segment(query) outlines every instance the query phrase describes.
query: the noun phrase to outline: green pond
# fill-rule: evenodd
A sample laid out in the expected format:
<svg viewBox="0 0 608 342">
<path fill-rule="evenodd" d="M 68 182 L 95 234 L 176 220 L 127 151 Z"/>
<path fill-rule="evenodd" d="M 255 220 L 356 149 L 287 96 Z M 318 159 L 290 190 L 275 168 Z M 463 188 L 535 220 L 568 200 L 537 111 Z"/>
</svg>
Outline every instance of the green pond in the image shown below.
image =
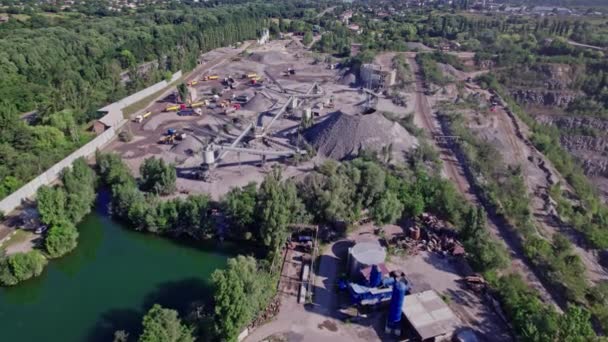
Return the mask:
<svg viewBox="0 0 608 342">
<path fill-rule="evenodd" d="M 225 266 L 228 256 L 225 250 L 178 242 L 129 230 L 109 219 L 103 210 L 97 209 L 79 225 L 80 235 L 78 247 L 71 253 L 59 259 L 51 261 L 42 275 L 11 288 L 0 288 L 0 341 L 58 341 L 62 342 L 79 341 L 111 341 L 114 330 L 124 329 L 131 332 L 131 338 L 139 331 L 142 315 L 155 303 L 184 312 L 193 301 L 206 299 L 210 297 L 209 281 L 210 275 L 214 270 Z"/>
</svg>

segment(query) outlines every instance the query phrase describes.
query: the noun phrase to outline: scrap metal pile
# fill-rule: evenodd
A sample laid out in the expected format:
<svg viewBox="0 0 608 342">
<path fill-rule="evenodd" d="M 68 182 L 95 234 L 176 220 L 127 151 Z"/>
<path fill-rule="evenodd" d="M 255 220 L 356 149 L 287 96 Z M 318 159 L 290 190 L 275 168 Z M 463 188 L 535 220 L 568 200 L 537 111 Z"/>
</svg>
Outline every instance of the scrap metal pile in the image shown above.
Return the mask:
<svg viewBox="0 0 608 342">
<path fill-rule="evenodd" d="M 274 318 L 279 313 L 280 305 L 280 296 L 275 296 L 266 308 L 266 309 L 259 313 L 258 315 L 251 323 L 248 327 L 250 331 L 255 328 L 262 325 L 267 322 Z"/>
<path fill-rule="evenodd" d="M 395 245 L 399 248 L 406 250 L 409 255 L 416 255 L 421 251 L 435 252 L 445 256 L 449 255 L 456 256 L 464 256 L 465 252 L 464 248 L 456 238 L 456 233 L 452 230 L 441 227 L 438 219 L 431 215 L 423 213 L 420 217 L 421 225 L 415 224 L 409 228 L 407 235 L 400 235 L 393 237 L 390 243 Z"/>
</svg>

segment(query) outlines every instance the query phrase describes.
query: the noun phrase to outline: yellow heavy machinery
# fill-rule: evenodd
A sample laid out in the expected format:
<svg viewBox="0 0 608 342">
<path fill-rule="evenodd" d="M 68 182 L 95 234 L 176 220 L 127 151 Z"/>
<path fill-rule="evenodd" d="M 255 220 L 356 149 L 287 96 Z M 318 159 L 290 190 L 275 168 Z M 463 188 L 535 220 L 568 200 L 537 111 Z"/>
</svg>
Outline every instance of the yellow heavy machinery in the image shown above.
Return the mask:
<svg viewBox="0 0 608 342">
<path fill-rule="evenodd" d="M 228 100 L 223 100 L 219 103 L 219 107 L 221 108 L 225 108 L 229 106 L 230 106 L 231 102 Z"/>
<path fill-rule="evenodd" d="M 165 135 L 164 137 L 163 135 L 159 141 L 160 144 L 173 144 L 175 140 L 175 136 L 173 135 Z"/>
<path fill-rule="evenodd" d="M 246 74 L 245 73 L 244 78 L 253 79 L 258 77 L 257 73 L 248 73 L 250 74 Z"/>
<path fill-rule="evenodd" d="M 166 134 L 161 137 L 159 141 L 160 144 L 173 144 L 177 138 L 178 140 L 180 136 L 180 134 L 178 134 L 177 130 L 176 130 L 172 128 L 168 129 Z"/>
<path fill-rule="evenodd" d="M 204 101 L 196 102 L 192 103 L 191 106 L 193 108 L 204 107 L 208 105 L 209 103 L 209 101 L 207 100 L 202 100 Z"/>
<path fill-rule="evenodd" d="M 208 76 L 204 76 L 203 79 L 204 81 L 217 80 L 219 79 L 219 76 L 217 75 L 210 75 Z"/>
<path fill-rule="evenodd" d="M 194 80 L 189 82 L 188 81 L 188 86 L 193 86 L 199 83 L 197 82 L 199 81 Z"/>
<path fill-rule="evenodd" d="M 153 113 L 150 111 L 148 111 L 143 114 L 139 115 L 136 116 L 134 121 L 140 123 L 145 119 L 149 117 Z"/>
<path fill-rule="evenodd" d="M 178 111 L 180 109 L 180 105 L 170 105 L 172 106 L 167 106 L 165 109 L 166 112 L 173 111 Z"/>
</svg>

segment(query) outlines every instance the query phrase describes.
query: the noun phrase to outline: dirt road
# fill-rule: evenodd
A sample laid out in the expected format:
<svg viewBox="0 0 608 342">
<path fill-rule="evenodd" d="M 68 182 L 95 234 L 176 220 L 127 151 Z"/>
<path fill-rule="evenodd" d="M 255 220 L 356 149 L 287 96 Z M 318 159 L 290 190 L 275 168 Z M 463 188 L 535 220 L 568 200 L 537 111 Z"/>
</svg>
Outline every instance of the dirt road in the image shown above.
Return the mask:
<svg viewBox="0 0 608 342">
<path fill-rule="evenodd" d="M 536 149 L 526 137 L 529 130 L 525 124 L 512 114 L 508 113 L 504 108 L 499 106 L 494 113 L 498 116 L 500 128 L 505 131 L 509 142 L 505 147 L 513 151 L 512 155 L 516 158 L 511 163 L 521 165 L 531 202 L 532 216 L 540 230 L 540 234 L 549 240 L 556 234 L 561 234 L 569 239 L 573 246 L 575 253 L 579 255 L 586 269 L 586 278 L 595 283 L 608 280 L 608 273 L 598 259 L 597 252 L 588 249 L 581 234 L 568 225 L 563 224 L 558 220 L 550 198 L 549 189 L 558 179 L 561 184 L 567 184 L 566 180 L 561 176 L 552 164 L 541 152 Z"/>
<path fill-rule="evenodd" d="M 476 205 L 482 205 L 488 212 L 488 228 L 493 236 L 504 242 L 510 252 L 511 264 L 510 269 L 519 272 L 530 286 L 537 290 L 545 302 L 551 303 L 559 309 L 558 298 L 546 289 L 535 272 L 533 267 L 524 255 L 522 246 L 519 237 L 506 225 L 483 205 L 472 189 L 471 174 L 467 175 L 463 167 L 463 163 L 449 146 L 450 144 L 439 144 L 433 140 L 443 162 L 443 172 L 446 177 L 454 182 L 460 192 L 472 203 Z M 416 80 L 416 99 L 417 107 L 414 114 L 419 117 L 419 122 L 423 122 L 425 131 L 433 138 L 437 138 L 445 133 L 431 109 L 424 91 L 424 82 L 414 57 L 410 55 L 407 61 Z"/>
</svg>

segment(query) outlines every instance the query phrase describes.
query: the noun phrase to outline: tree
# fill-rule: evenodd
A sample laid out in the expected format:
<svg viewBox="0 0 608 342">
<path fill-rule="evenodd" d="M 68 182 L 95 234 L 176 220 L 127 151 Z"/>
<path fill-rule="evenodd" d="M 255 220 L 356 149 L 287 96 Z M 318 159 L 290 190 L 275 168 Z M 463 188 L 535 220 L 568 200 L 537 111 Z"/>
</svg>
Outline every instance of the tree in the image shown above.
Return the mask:
<svg viewBox="0 0 608 342">
<path fill-rule="evenodd" d="M 312 43 L 313 39 L 313 36 L 311 31 L 306 31 L 306 32 L 303 37 L 302 43 L 306 46 L 307 46 Z"/>
<path fill-rule="evenodd" d="M 284 190 L 280 181 L 281 177 L 280 169 L 275 169 L 265 177 L 260 187 L 257 199 L 257 205 L 258 221 L 260 225 L 260 237 L 264 245 L 268 247 L 270 252 L 275 253 L 278 251 L 281 245 L 285 241 L 287 233 L 287 226 L 290 216 L 289 205 L 286 200 Z"/>
<path fill-rule="evenodd" d="M 64 189 L 59 187 L 42 186 L 37 191 L 36 202 L 37 200 L 37 208 L 40 215 L 41 222 L 48 225 L 62 224 L 67 218 L 66 207 L 67 199 L 67 195 Z"/>
<path fill-rule="evenodd" d="M 464 248 L 467 252 L 473 268 L 479 271 L 489 271 L 506 265 L 508 260 L 506 252 L 503 246 L 499 245 L 496 241 L 492 240 L 485 226 L 486 223 L 485 212 L 482 207 L 476 208 L 470 207 L 466 215 L 464 225 L 460 232 Z"/>
<path fill-rule="evenodd" d="M 177 310 L 166 309 L 155 303 L 154 305 L 143 318 L 143 331 L 139 338 L 139 342 L 185 342 L 194 341 L 195 339 L 192 334 L 192 329 L 183 324 L 178 316 Z"/>
<path fill-rule="evenodd" d="M 49 230 L 45 238 L 45 248 L 50 257 L 54 258 L 62 256 L 74 249 L 77 245 L 77 241 L 79 233 L 74 225 L 68 222 L 64 222 L 64 223 L 52 226 Z"/>
<path fill-rule="evenodd" d="M 33 250 L 29 252 L 13 254 L 0 260 L 0 285 L 10 286 L 15 285 L 20 282 L 41 274 L 47 262 L 46 258 L 37 250 Z"/>
<path fill-rule="evenodd" d="M 85 215 L 89 213 L 96 197 L 95 189 L 96 181 L 96 176 L 93 170 L 87 164 L 84 158 L 79 158 L 74 161 L 71 168 L 64 171 L 62 175 L 62 183 L 67 195 L 66 205 L 65 209 L 68 221 L 76 223 L 80 222 Z"/>
<path fill-rule="evenodd" d="M 261 269 L 254 258 L 239 255 L 235 258 L 229 259 L 227 268 L 223 270 L 216 270 L 211 277 L 214 287 L 214 301 L 215 305 L 214 328 L 217 339 L 225 341 L 235 341 L 238 335 L 245 326 L 254 319 L 256 314 L 266 308 L 275 291 L 274 280 L 265 270 Z"/>
<path fill-rule="evenodd" d="M 372 205 L 371 210 L 371 214 L 374 220 L 378 224 L 391 224 L 396 222 L 401 216 L 403 212 L 404 206 L 399 200 L 396 194 L 392 192 L 388 191 L 383 193 L 379 199 Z"/>
<path fill-rule="evenodd" d="M 222 202 L 224 211 L 234 225 L 236 231 L 245 236 L 238 236 L 247 239 L 251 238 L 251 233 L 249 231 L 250 226 L 254 223 L 257 191 L 255 183 L 250 183 L 242 188 L 233 188 L 225 195 Z"/>
<path fill-rule="evenodd" d="M 78 141 L 80 133 L 79 128 L 76 122 L 75 117 L 75 112 L 72 110 L 63 110 L 44 117 L 43 118 L 42 122 L 58 129 L 61 131 L 67 136 L 71 137 L 73 141 Z"/>
<path fill-rule="evenodd" d="M 178 92 L 179 96 L 181 102 L 187 102 L 189 99 L 189 90 L 186 84 L 184 83 L 180 83 L 177 87 Z"/>
<path fill-rule="evenodd" d="M 136 66 L 137 63 L 135 57 L 132 52 L 126 49 L 125 49 L 120 52 L 120 59 L 121 65 L 123 69 L 128 69 L 132 67 Z"/>
<path fill-rule="evenodd" d="M 152 157 L 145 160 L 139 169 L 142 176 L 142 182 L 141 187 L 143 191 L 150 191 L 154 193 L 164 195 L 169 194 L 175 191 L 176 171 L 172 165 L 165 164 L 164 160 Z"/>
</svg>

